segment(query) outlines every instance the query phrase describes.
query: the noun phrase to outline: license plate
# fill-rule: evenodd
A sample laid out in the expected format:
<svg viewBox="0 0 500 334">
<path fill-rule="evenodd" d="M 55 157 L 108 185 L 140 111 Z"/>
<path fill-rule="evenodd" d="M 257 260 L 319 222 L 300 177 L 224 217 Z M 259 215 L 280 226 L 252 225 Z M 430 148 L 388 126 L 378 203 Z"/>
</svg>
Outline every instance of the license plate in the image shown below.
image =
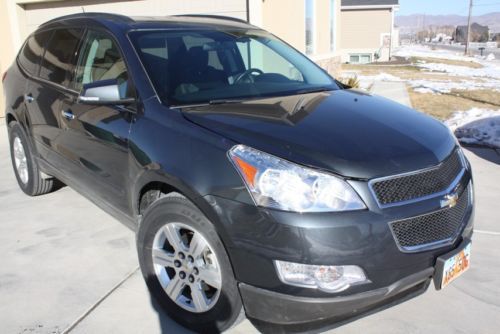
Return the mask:
<svg viewBox="0 0 500 334">
<path fill-rule="evenodd" d="M 471 246 L 471 242 L 469 241 L 464 243 L 457 249 L 450 253 L 446 254 L 442 256 L 437 259 L 435 276 L 434 279 L 435 285 L 438 290 L 445 287 L 469 269 L 470 265 Z"/>
</svg>

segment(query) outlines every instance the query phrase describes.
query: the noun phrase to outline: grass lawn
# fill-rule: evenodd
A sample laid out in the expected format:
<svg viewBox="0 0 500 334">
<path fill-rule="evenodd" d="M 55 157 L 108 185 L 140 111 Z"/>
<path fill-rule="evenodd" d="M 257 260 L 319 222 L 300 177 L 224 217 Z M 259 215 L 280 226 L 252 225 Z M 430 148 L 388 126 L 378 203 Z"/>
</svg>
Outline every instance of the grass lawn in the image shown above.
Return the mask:
<svg viewBox="0 0 500 334">
<path fill-rule="evenodd" d="M 414 92 L 410 87 L 408 91 L 413 108 L 433 116 L 439 119 L 444 120 L 450 117 L 453 112 L 460 111 L 464 111 L 473 108 L 498 109 L 500 104 L 495 105 L 490 103 L 483 103 L 474 101 L 464 97 L 451 94 L 463 94 L 466 96 L 473 96 L 483 101 L 491 102 L 500 99 L 499 93 L 491 90 L 463 91 L 453 91 L 450 95 L 444 94 L 425 94 Z"/>
<path fill-rule="evenodd" d="M 412 88 L 408 86 L 408 91 L 412 105 L 416 109 L 442 120 L 449 118 L 451 114 L 457 111 L 463 111 L 474 108 L 500 109 L 500 92 L 490 89 L 466 90 L 453 90 L 447 94 L 442 94 L 422 93 L 414 92 Z M 404 80 L 414 80 L 447 81 L 458 82 L 467 81 L 479 82 L 489 79 L 483 78 L 477 78 L 451 75 L 441 72 L 431 72 L 422 69 L 417 66 L 418 62 L 424 61 L 428 63 L 441 63 L 450 65 L 461 66 L 472 68 L 482 68 L 482 65 L 473 61 L 455 60 L 425 57 L 412 57 L 409 64 L 387 65 L 378 65 L 374 64 L 366 65 L 342 64 L 342 73 L 354 74 L 365 76 L 374 76 L 378 74 L 385 73 L 389 74 Z"/>
<path fill-rule="evenodd" d="M 422 62 L 431 63 L 439 63 L 458 66 L 463 66 L 473 68 L 481 68 L 484 66 L 474 61 L 455 60 L 438 58 L 426 57 L 411 57 L 411 62 L 414 63 Z"/>
</svg>

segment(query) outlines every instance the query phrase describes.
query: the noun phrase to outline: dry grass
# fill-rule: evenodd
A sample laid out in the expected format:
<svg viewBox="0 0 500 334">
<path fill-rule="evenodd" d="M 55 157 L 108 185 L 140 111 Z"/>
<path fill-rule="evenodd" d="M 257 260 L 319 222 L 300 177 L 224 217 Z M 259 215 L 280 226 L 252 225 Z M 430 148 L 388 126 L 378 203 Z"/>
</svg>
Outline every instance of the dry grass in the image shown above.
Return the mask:
<svg viewBox="0 0 500 334">
<path fill-rule="evenodd" d="M 497 109 L 500 105 L 500 92 L 493 90 L 483 89 L 481 90 L 452 90 L 452 94 L 472 100 L 476 100 L 478 102 L 483 102 L 498 106 Z"/>
<path fill-rule="evenodd" d="M 383 72 L 395 75 L 398 73 L 419 72 L 420 70 L 418 67 L 411 65 L 382 66 L 376 65 L 364 65 L 346 64 L 342 64 L 341 68 L 343 72 L 357 72 L 363 75 L 375 75 Z"/>
<path fill-rule="evenodd" d="M 360 86 L 360 82 L 356 75 L 355 77 L 343 78 L 338 79 L 345 85 L 352 88 L 359 88 Z"/>
<path fill-rule="evenodd" d="M 411 59 L 412 63 L 416 63 L 419 61 L 424 61 L 430 63 L 439 63 L 458 66 L 463 66 L 473 68 L 481 68 L 484 66 L 474 61 L 455 60 L 438 58 L 424 57 L 412 57 Z"/>
<path fill-rule="evenodd" d="M 463 97 L 448 95 L 427 94 L 417 93 L 410 89 L 408 89 L 410 98 L 413 108 L 443 120 L 449 118 L 453 112 L 468 110 L 472 108 L 477 108 L 498 109 L 498 106 L 487 103 L 476 102 Z M 478 91 L 472 91 L 469 93 L 480 92 Z"/>
</svg>

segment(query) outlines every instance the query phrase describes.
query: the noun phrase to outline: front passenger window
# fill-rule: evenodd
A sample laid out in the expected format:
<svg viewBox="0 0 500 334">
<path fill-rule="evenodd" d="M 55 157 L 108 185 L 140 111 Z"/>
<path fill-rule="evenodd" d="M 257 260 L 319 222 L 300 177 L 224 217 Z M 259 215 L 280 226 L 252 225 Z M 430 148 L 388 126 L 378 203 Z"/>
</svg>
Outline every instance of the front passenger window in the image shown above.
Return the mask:
<svg viewBox="0 0 500 334">
<path fill-rule="evenodd" d="M 127 93 L 128 88 L 128 76 L 124 60 L 117 46 L 110 36 L 102 32 L 90 32 L 87 36 L 81 49 L 80 55 L 77 67 L 75 82 L 75 88 L 80 91 L 85 84 L 103 80 L 116 79 L 120 87 L 120 94 L 122 98 L 129 97 Z"/>
</svg>

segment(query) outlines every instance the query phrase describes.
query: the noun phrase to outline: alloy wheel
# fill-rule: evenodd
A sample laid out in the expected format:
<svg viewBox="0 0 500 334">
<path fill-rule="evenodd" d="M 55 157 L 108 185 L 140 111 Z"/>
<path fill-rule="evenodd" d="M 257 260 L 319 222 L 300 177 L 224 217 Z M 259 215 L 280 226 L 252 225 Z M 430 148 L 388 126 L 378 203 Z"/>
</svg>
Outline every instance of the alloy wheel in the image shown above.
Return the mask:
<svg viewBox="0 0 500 334">
<path fill-rule="evenodd" d="M 171 300 L 184 309 L 194 313 L 200 313 L 207 312 L 216 304 L 219 297 L 222 283 L 221 271 L 217 257 L 207 241 L 200 232 L 185 224 L 171 222 L 159 229 L 154 238 L 152 250 L 152 257 L 156 275 L 162 287 Z"/>
<path fill-rule="evenodd" d="M 23 184 L 27 184 L 29 180 L 29 176 L 27 162 L 27 158 L 25 152 L 24 147 L 20 138 L 16 135 L 13 142 L 13 150 L 14 158 L 16 169 L 20 179 Z"/>
</svg>

